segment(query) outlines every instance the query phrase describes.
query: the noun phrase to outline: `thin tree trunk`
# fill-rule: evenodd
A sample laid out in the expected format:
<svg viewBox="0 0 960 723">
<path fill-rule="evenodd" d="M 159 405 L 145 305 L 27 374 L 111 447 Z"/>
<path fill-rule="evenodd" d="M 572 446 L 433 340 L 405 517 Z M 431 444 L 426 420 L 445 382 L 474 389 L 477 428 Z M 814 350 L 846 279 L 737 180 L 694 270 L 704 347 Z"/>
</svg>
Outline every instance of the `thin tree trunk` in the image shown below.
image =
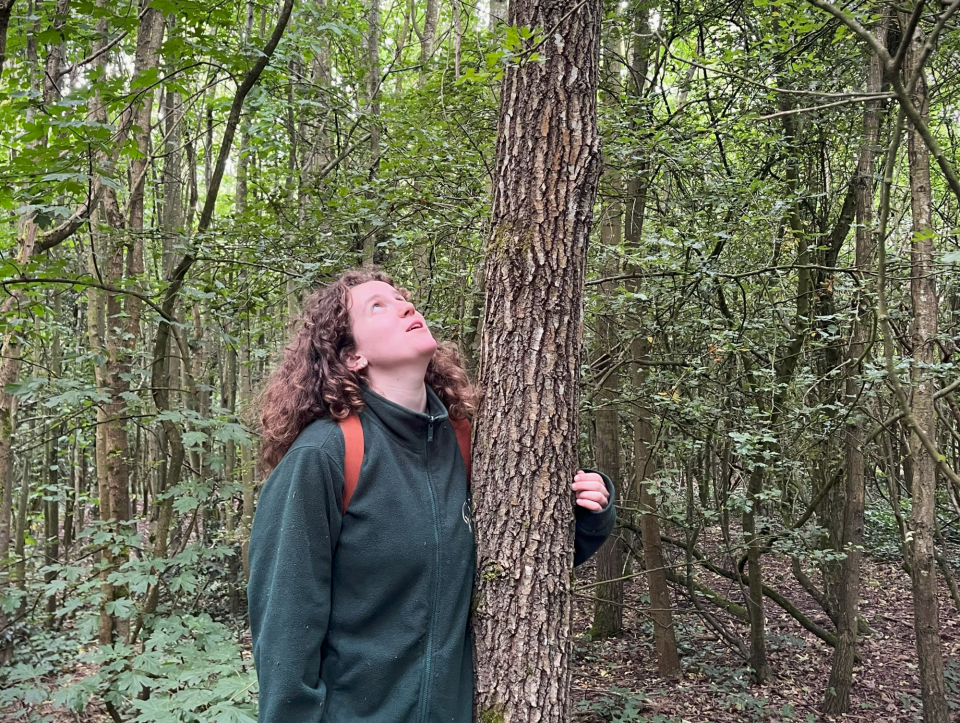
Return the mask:
<svg viewBox="0 0 960 723">
<path fill-rule="evenodd" d="M 489 30 L 494 31 L 498 23 L 507 21 L 509 0 L 489 0 Z"/>
<path fill-rule="evenodd" d="M 618 406 L 618 375 L 609 369 L 615 362 L 611 357 L 617 338 L 613 314 L 600 314 L 597 320 L 596 349 L 602 363 L 596 365 L 594 373 L 604 379 L 597 397 L 599 406 L 595 413 L 595 458 L 597 467 L 612 479 L 617 490 L 621 490 L 619 413 Z M 602 638 L 616 636 L 622 631 L 623 583 L 625 549 L 620 534 L 614 533 L 596 553 L 596 580 L 598 584 L 596 588 L 591 637 Z M 602 237 L 615 235 L 619 242 L 621 223 L 619 215 L 604 220 L 601 232 Z M 619 206 L 612 208 L 608 206 L 607 213 L 619 213 Z M 601 294 L 612 293 L 612 288 L 601 288 Z"/>
<path fill-rule="evenodd" d="M 4 490 L 0 511 L 0 566 L 4 566 L 9 549 L 12 506 L 12 483 L 14 464 L 12 448 L 16 424 L 16 398 L 4 390 L 18 380 L 22 348 L 21 335 L 15 330 L 10 330 L 3 339 L 0 367 L 0 476 L 0 486 Z M 55 83 L 59 73 L 64 47 L 63 42 L 51 45 L 44 67 L 44 76 L 38 79 L 32 69 L 38 64 L 36 39 L 32 35 L 27 44 L 27 61 L 31 75 L 30 86 L 35 91 L 41 87 L 44 105 L 48 107 L 57 100 L 58 89 Z M 22 269 L 33 256 L 37 247 L 38 227 L 34 213 L 30 212 L 20 219 L 19 249 L 16 264 Z M 70 0 L 56 0 L 53 29 L 59 31 L 65 24 Z M 0 307 L 0 314 L 6 313 L 17 306 L 23 297 L 24 287 L 15 287 Z M 12 9 L 12 1 L 7 8 L 0 7 L 0 18 L 3 24 L 3 58 L 6 50 L 6 29 Z M 0 659 L 9 660 L 13 654 L 12 638 L 0 642 Z M 0 593 L 6 584 L 6 574 L 0 571 Z M 30 109 L 27 114 L 28 122 L 34 122 L 36 110 Z M 0 625 L 6 625 L 6 615 L 0 611 Z M 16 541 L 20 548 L 22 565 L 22 535 Z"/>
<path fill-rule="evenodd" d="M 43 504 L 44 514 L 44 565 L 54 565 L 58 563 L 60 555 L 59 522 L 60 489 L 59 480 L 59 456 L 58 441 L 62 431 L 63 423 L 47 424 L 46 434 L 44 471 L 46 478 L 46 487 Z M 49 367 L 51 375 L 55 378 L 60 378 L 62 361 L 60 329 L 56 327 L 50 339 Z M 50 595 L 46 600 L 47 625 L 52 627 L 55 619 L 53 615 L 56 610 L 56 595 Z M 61 298 L 58 293 L 54 298 L 52 306 L 53 318 L 59 320 L 61 312 Z M 56 573 L 48 570 L 44 575 L 44 582 L 49 583 L 55 578 Z"/>
<path fill-rule="evenodd" d="M 642 512 L 640 519 L 644 559 L 650 599 L 650 617 L 654 626 L 654 637 L 659 673 L 663 678 L 677 678 L 681 672 L 671 605 L 666 568 L 662 550 L 660 525 L 657 515 L 657 501 L 652 489 L 650 481 L 655 470 L 653 454 L 653 431 L 646 408 L 638 405 L 634 420 L 634 458 L 637 483 L 639 488 L 639 508 Z M 644 337 L 636 337 L 631 344 L 632 356 L 638 361 L 646 360 L 650 346 Z M 635 389 L 643 388 L 648 369 L 645 365 L 635 363 L 633 374 L 633 385 Z"/>
<path fill-rule="evenodd" d="M 619 366 L 614 358 L 618 339 L 616 318 L 609 308 L 609 301 L 615 290 L 613 282 L 605 282 L 600 288 L 599 310 L 596 316 L 595 354 L 593 375 L 602 383 L 596 395 L 598 405 L 595 414 L 595 459 L 597 467 L 611 477 L 617 490 L 621 490 L 618 392 L 619 388 Z M 622 631 L 625 547 L 619 533 L 615 532 L 597 552 L 595 600 L 591 637 L 604 638 L 617 635 Z M 601 276 L 614 277 L 620 271 L 615 250 L 621 246 L 623 231 L 623 207 L 619 200 L 621 180 L 615 169 L 605 167 L 600 183 L 610 198 L 602 212 L 601 229 L 601 252 L 607 259 L 602 265 Z M 600 102 L 605 103 L 612 94 L 617 101 L 620 87 L 619 76 L 621 70 L 619 41 L 607 38 L 613 47 L 608 48 L 603 70 L 608 93 L 601 95 Z"/>
<path fill-rule="evenodd" d="M 420 38 L 421 47 L 420 62 L 419 86 L 424 87 L 428 75 L 428 67 L 435 48 L 435 42 L 439 16 L 439 0 L 426 0 L 424 23 L 424 28 Z M 416 17 L 413 22 L 416 23 Z"/>
<path fill-rule="evenodd" d="M 75 507 L 77 498 L 76 494 L 77 484 L 76 449 L 77 443 L 75 439 L 73 446 L 67 454 L 69 472 L 68 485 L 66 489 L 64 508 L 63 535 L 62 541 L 64 562 L 69 562 L 70 556 L 70 549 L 73 544 Z"/>
<path fill-rule="evenodd" d="M 599 138 L 596 115 L 601 1 L 588 0 L 571 13 L 567 2 L 516 0 L 511 4 L 511 24 L 552 29 L 545 62 L 519 64 L 506 69 L 502 85 L 491 231 L 486 250 L 486 301 L 479 382 L 485 393 L 477 419 L 473 490 L 477 509 L 478 571 L 473 622 L 476 667 L 475 714 L 477 721 L 561 723 L 568 720 L 571 652 L 572 481 L 576 468 L 578 396 L 581 350 L 583 290 L 587 245 L 600 168 Z"/>
<path fill-rule="evenodd" d="M 761 560 L 764 538 L 758 533 L 756 521 L 759 513 L 766 474 L 766 465 L 758 463 L 750 473 L 747 483 L 747 500 L 742 517 L 742 529 L 747 548 L 749 594 L 746 606 L 750 615 L 750 664 L 755 682 L 764 683 L 773 675 L 766 655 L 765 622 Z M 797 367 L 809 325 L 811 285 L 809 269 L 810 255 L 796 200 L 787 210 L 788 222 L 797 247 L 797 286 L 796 311 L 793 322 L 793 334 L 783 353 L 774 363 L 774 394 L 766 414 L 768 428 L 776 428 L 782 411 L 787 387 Z M 796 115 L 784 115 L 783 123 L 789 155 L 786 162 L 786 177 L 789 196 L 794 199 L 799 183 L 799 170 L 795 147 L 798 142 Z M 781 99 L 781 110 L 789 110 L 791 101 L 785 97 Z M 772 442 L 764 444 L 766 453 L 774 453 Z"/>
<path fill-rule="evenodd" d="M 645 569 L 650 599 L 649 613 L 652 621 L 659 674 L 665 678 L 680 677 L 680 666 L 668 582 L 668 576 L 663 556 L 656 498 L 649 482 L 655 472 L 653 429 L 648 410 L 641 402 L 634 406 L 633 421 L 634 441 L 634 470 L 635 488 L 626 495 L 628 500 L 635 499 L 641 512 L 640 525 Z M 630 250 L 638 250 L 641 242 L 647 199 L 647 188 L 644 177 L 645 167 L 641 166 L 633 172 L 626 185 L 625 216 L 625 243 Z M 625 86 L 635 103 L 643 96 L 651 45 L 647 38 L 650 34 L 647 8 L 642 6 L 636 12 L 632 46 L 630 80 Z M 651 350 L 642 328 L 634 328 L 630 351 L 633 360 L 631 376 L 634 389 L 642 389 L 649 369 L 643 364 Z M 637 280 L 630 280 L 631 289 L 636 293 L 641 286 Z M 640 119 L 632 118 L 632 125 L 638 126 Z"/>
<path fill-rule="evenodd" d="M 224 362 L 224 371 L 221 386 L 221 406 L 227 409 L 232 419 L 236 419 L 237 403 L 237 370 L 238 364 L 237 351 L 233 343 L 228 341 L 223 348 Z M 238 585 L 240 562 L 237 554 L 231 554 L 227 559 L 230 610 L 232 614 L 238 613 L 240 603 Z M 235 497 L 233 493 L 224 500 L 223 518 L 228 544 L 234 549 L 235 539 Z M 233 487 L 236 467 L 236 442 L 231 438 L 225 443 L 224 466 L 224 478 L 226 485 Z M 224 322 L 224 335 L 229 336 L 233 326 L 229 320 Z"/>
<path fill-rule="evenodd" d="M 370 133 L 370 159 L 369 174 L 372 182 L 379 176 L 380 160 L 380 65 L 379 58 L 381 23 L 380 0 L 370 0 L 368 15 L 367 60 L 368 64 L 367 88 L 368 110 Z M 370 266 L 377 262 L 377 245 L 380 237 L 375 225 L 367 229 L 363 238 L 362 259 L 363 266 Z"/>
<path fill-rule="evenodd" d="M 283 36 L 293 8 L 294 0 L 284 0 L 273 32 L 254 63 L 237 88 L 224 129 L 221 145 L 197 225 L 197 233 L 205 233 L 212 222 L 220 187 L 232 147 L 245 98 L 258 81 Z M 153 346 L 151 390 L 156 408 L 161 412 L 169 410 L 171 404 L 169 390 L 170 374 L 167 362 L 167 348 L 171 341 L 172 325 L 178 294 L 190 269 L 197 257 L 188 253 L 171 272 L 161 306 L 163 317 L 159 323 Z M 164 477 L 164 489 L 170 489 L 179 482 L 184 455 L 181 431 L 170 419 L 162 421 L 164 439 L 169 448 L 169 459 Z M 172 500 L 168 499 L 159 507 L 155 549 L 166 553 L 167 536 L 172 514 Z M 149 592 L 143 611 L 147 616 L 155 611 L 160 591 L 155 584 Z M 135 641 L 139 631 L 139 624 L 131 630 L 130 641 Z"/>
<path fill-rule="evenodd" d="M 165 279 L 176 264 L 178 252 L 175 247 L 183 225 L 183 192 L 181 141 L 182 103 L 180 94 L 174 91 L 167 91 L 165 98 L 164 111 L 165 144 L 162 177 L 162 214 L 160 220 L 162 235 L 162 252 L 161 269 L 162 275 Z"/>
<path fill-rule="evenodd" d="M 25 590 L 25 552 L 24 543 L 28 525 L 27 519 L 29 510 L 31 463 L 29 456 L 25 455 L 23 459 L 20 491 L 18 502 L 14 548 L 15 571 L 14 578 L 20 590 Z M 21 602 L 21 608 L 26 603 L 25 597 Z"/>
<path fill-rule="evenodd" d="M 917 428 L 932 440 L 936 438 L 935 381 L 929 369 L 935 363 L 934 354 L 938 320 L 938 307 L 931 210 L 932 200 L 928 149 L 911 125 L 908 134 L 908 149 L 913 235 L 911 245 L 911 295 L 913 310 L 911 337 L 914 363 L 911 370 L 912 392 L 912 419 L 909 444 L 912 458 L 912 511 L 908 526 L 911 534 L 909 545 L 914 603 L 914 617 L 924 723 L 947 723 L 949 716 L 946 700 L 937 597 L 937 573 L 934 544 L 937 461 L 924 450 Z M 920 73 L 911 99 L 926 124 L 929 120 L 929 100 L 925 73 L 919 65 L 924 38 L 919 26 L 910 40 L 903 71 L 905 79 Z M 901 17 L 901 26 L 906 27 L 906 15 Z"/>
<path fill-rule="evenodd" d="M 241 445 L 241 477 L 243 492 L 241 526 L 241 560 L 245 579 L 249 579 L 249 542 L 254 512 L 254 463 L 251 445 Z M 240 404 L 242 409 L 247 409 L 252 401 L 249 329 L 244 327 L 241 332 L 242 336 L 239 365 L 239 388 Z"/>
<path fill-rule="evenodd" d="M 863 451 L 864 421 L 860 415 L 852 414 L 844 432 L 846 466 L 843 510 L 842 549 L 846 556 L 842 562 L 838 597 L 836 606 L 837 640 L 831 672 L 822 708 L 825 714 L 837 715 L 849 712 L 849 696 L 852 683 L 858 631 L 858 607 L 860 584 L 860 547 L 863 535 L 865 492 L 865 476 Z M 867 102 L 864 109 L 863 137 L 856 178 L 857 220 L 855 263 L 862 279 L 873 265 L 873 213 L 875 164 L 874 151 L 878 137 L 878 102 Z M 858 298 L 858 315 L 853 324 L 849 357 L 855 364 L 845 380 L 846 403 L 856 404 L 862 393 L 860 357 L 864 354 L 868 328 L 866 300 Z M 881 89 L 882 71 L 879 57 L 871 55 L 867 81 L 867 93 L 879 93 Z M 885 42 L 888 22 L 885 16 L 878 24 L 875 34 Z"/>
<path fill-rule="evenodd" d="M 7 38 L 7 31 L 15 0 L 2 0 L 0 3 L 0 78 L 2 78 L 2 73 L 6 58 Z"/>
</svg>

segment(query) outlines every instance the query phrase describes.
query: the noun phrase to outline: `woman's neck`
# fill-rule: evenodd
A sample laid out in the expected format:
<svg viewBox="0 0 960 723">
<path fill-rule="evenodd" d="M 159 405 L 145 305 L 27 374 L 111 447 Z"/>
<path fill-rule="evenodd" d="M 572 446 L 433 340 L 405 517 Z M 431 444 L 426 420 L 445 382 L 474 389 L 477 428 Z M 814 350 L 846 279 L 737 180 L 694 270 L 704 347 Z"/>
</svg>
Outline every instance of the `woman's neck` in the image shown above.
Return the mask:
<svg viewBox="0 0 960 723">
<path fill-rule="evenodd" d="M 382 372 L 376 373 L 372 368 L 368 377 L 368 384 L 374 392 L 394 403 L 415 412 L 425 413 L 427 409 L 427 396 L 423 373 L 413 374 L 386 373 Z"/>
</svg>

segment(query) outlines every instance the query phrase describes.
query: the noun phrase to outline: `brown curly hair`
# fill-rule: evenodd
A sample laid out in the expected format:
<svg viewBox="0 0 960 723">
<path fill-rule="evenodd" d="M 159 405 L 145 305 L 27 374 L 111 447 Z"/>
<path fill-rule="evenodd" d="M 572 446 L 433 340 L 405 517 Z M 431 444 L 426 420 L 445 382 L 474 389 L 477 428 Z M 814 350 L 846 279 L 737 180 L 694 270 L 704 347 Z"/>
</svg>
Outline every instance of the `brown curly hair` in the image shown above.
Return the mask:
<svg viewBox="0 0 960 723">
<path fill-rule="evenodd" d="M 259 463 L 264 476 L 274 468 L 307 424 L 323 416 L 341 420 L 365 408 L 360 389 L 368 373 L 366 368 L 356 371 L 348 369 L 347 360 L 355 350 L 349 311 L 351 288 L 370 281 L 381 281 L 396 287 L 407 299 L 410 293 L 396 285 L 392 278 L 376 268 L 349 270 L 326 286 L 314 292 L 306 299 L 292 339 L 284 351 L 283 359 L 267 380 L 259 401 L 262 445 Z M 466 373 L 462 357 L 456 345 L 449 342 L 438 342 L 437 350 L 426 371 L 425 381 L 435 392 L 447 408 L 451 419 L 462 419 L 473 415 L 477 405 L 477 391 Z"/>
</svg>

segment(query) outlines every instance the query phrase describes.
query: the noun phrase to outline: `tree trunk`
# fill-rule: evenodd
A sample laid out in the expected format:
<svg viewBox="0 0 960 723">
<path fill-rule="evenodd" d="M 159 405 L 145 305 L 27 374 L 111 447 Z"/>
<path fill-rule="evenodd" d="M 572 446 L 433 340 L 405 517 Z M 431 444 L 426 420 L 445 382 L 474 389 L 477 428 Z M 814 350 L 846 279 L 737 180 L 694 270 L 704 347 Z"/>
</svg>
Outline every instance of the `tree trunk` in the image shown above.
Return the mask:
<svg viewBox="0 0 960 723">
<path fill-rule="evenodd" d="M 60 490 L 59 481 L 59 440 L 64 426 L 61 422 L 47 424 L 44 455 L 45 459 L 44 472 L 46 479 L 46 487 L 43 497 L 44 523 L 44 565 L 54 565 L 59 562 L 60 554 L 59 521 Z M 62 375 L 62 352 L 59 328 L 55 328 L 50 341 L 49 366 L 51 377 L 58 378 Z M 55 619 L 53 615 L 56 610 L 56 595 L 50 595 L 46 600 L 47 625 L 52 627 Z M 55 292 L 52 307 L 53 318 L 59 320 L 61 313 L 61 296 Z M 44 582 L 48 584 L 55 578 L 56 573 L 48 570 L 44 575 Z"/>
<path fill-rule="evenodd" d="M 12 483 L 14 464 L 12 448 L 16 424 L 16 398 L 5 389 L 18 381 L 22 348 L 21 334 L 15 328 L 4 336 L 0 364 L 0 476 L 0 486 L 4 491 L 0 509 L 0 557 L 0 565 L 6 565 L 6 555 L 9 550 L 12 507 Z M 58 77 L 65 44 L 59 43 L 51 45 L 44 65 L 45 71 L 43 78 L 38 79 L 33 71 L 38 59 L 36 39 L 32 35 L 27 44 L 27 63 L 30 70 L 30 84 L 33 91 L 42 88 L 43 104 L 48 107 L 55 103 L 59 94 L 55 81 Z M 37 246 L 38 226 L 32 210 L 20 219 L 17 265 L 22 269 L 33 256 Z M 56 0 L 53 29 L 59 31 L 65 24 L 70 0 Z M 24 294 L 22 287 L 15 287 L 0 307 L 0 314 L 5 314 L 18 305 Z M 0 18 L 3 22 L 3 50 L 5 55 L 6 43 L 6 28 L 12 8 L 12 2 L 6 7 L 0 7 Z M 0 642 L 0 659 L 7 660 L 12 656 L 12 639 Z M 29 109 L 27 115 L 28 123 L 35 120 L 35 109 Z M 6 584 L 5 573 L 0 572 L 0 593 Z M 0 626 L 6 626 L 6 615 L 0 611 Z M 22 535 L 15 541 L 19 546 L 22 565 Z M 39 139 L 38 144 L 46 142 Z"/>
<path fill-rule="evenodd" d="M 254 512 L 254 463 L 251 445 L 241 445 L 241 478 L 243 490 L 242 497 L 241 540 L 241 561 L 245 579 L 249 579 L 249 542 Z M 244 327 L 241 331 L 242 338 L 240 349 L 239 378 L 239 392 L 241 411 L 245 411 L 252 402 L 251 368 L 250 353 L 249 328 Z"/>
<path fill-rule="evenodd" d="M 174 91 L 167 91 L 164 106 L 164 125 L 166 138 L 162 176 L 162 214 L 160 219 L 162 238 L 162 250 L 161 271 L 164 279 L 176 265 L 178 253 L 176 246 L 183 224 L 183 192 L 181 141 L 182 103 L 180 94 Z"/>
<path fill-rule="evenodd" d="M 923 447 L 917 428 L 932 440 L 936 439 L 935 382 L 929 368 L 935 363 L 934 354 L 938 320 L 938 309 L 931 214 L 931 187 L 928 149 L 912 126 L 908 133 L 908 149 L 913 235 L 911 246 L 911 293 L 913 312 L 911 335 L 914 363 L 911 368 L 913 425 L 910 431 L 909 447 L 912 458 L 912 511 L 908 526 L 912 537 L 908 542 L 914 603 L 914 618 L 924 723 L 947 723 L 949 715 L 946 701 L 937 594 L 937 571 L 934 554 L 936 472 L 937 462 Z M 918 27 L 910 41 L 903 69 L 904 79 L 920 74 L 911 98 L 925 123 L 929 122 L 929 101 L 925 73 L 919 66 L 924 37 Z M 901 17 L 901 26 L 906 27 L 906 16 Z"/>
<path fill-rule="evenodd" d="M 620 367 L 615 357 L 618 339 L 616 317 L 608 307 L 615 290 L 614 282 L 605 282 L 599 289 L 598 310 L 595 317 L 596 331 L 594 343 L 595 353 L 592 373 L 601 386 L 596 393 L 598 403 L 595 415 L 595 465 L 613 479 L 617 491 L 622 491 L 620 476 L 620 451 L 618 399 Z M 594 639 L 616 636 L 622 631 L 625 548 L 620 534 L 614 533 L 597 552 L 594 614 L 590 634 Z M 609 196 L 602 212 L 601 229 L 601 277 L 612 277 L 618 273 L 617 251 L 622 241 L 623 227 L 623 208 L 620 198 L 622 194 L 620 174 L 606 164 L 601 179 L 602 192 Z M 621 84 L 619 78 L 621 70 L 619 39 L 609 39 L 611 46 L 603 55 L 606 59 L 602 70 L 607 93 L 601 95 L 600 102 L 618 101 Z"/>
<path fill-rule="evenodd" d="M 618 376 L 612 355 L 617 343 L 615 316 L 607 312 L 598 314 L 595 345 L 597 357 L 593 374 L 602 379 L 601 388 L 597 395 L 598 407 L 595 413 L 595 462 L 597 467 L 612 479 L 617 490 L 621 490 L 618 394 L 619 389 Z M 594 611 L 590 637 L 603 638 L 618 635 L 622 629 L 624 558 L 624 546 L 621 537 L 615 532 L 596 553 L 596 581 Z M 607 246 L 619 243 L 622 226 L 619 203 L 609 204 L 601 228 L 602 245 Z M 613 292 L 612 282 L 601 286 L 601 293 L 604 297 Z M 615 266 L 606 270 L 603 275 L 615 275 Z"/>
<path fill-rule="evenodd" d="M 566 2 L 518 0 L 510 4 L 511 24 L 553 29 L 545 40 L 545 61 L 507 67 L 502 84 L 491 232 L 486 251 L 486 301 L 479 382 L 485 394 L 477 417 L 474 494 L 477 508 L 478 572 L 473 624 L 476 668 L 475 714 L 479 721 L 564 721 L 568 720 L 571 643 L 571 585 L 573 517 L 571 485 L 576 466 L 578 395 L 581 353 L 583 288 L 587 245 L 600 168 L 596 107 L 601 1 L 589 0 L 572 12 Z"/>
<path fill-rule="evenodd" d="M 756 521 L 764 479 L 764 469 L 758 465 L 749 475 L 747 487 L 747 498 L 748 504 L 742 517 L 742 528 L 747 547 L 748 573 L 748 591 L 747 607 L 750 624 L 750 663 L 754 678 L 759 683 L 767 682 L 772 673 L 766 656 L 765 637 L 765 620 L 760 559 L 763 542 L 757 532 Z"/>
<path fill-rule="evenodd" d="M 498 23 L 507 21 L 509 0 L 489 0 L 489 30 L 494 31 Z"/>
<path fill-rule="evenodd" d="M 14 544 L 14 579 L 21 590 L 25 590 L 26 576 L 24 538 L 29 526 L 28 520 L 30 489 L 31 461 L 29 455 L 24 455 L 22 466 L 21 484 L 19 493 Z M 26 598 L 22 598 L 20 606 L 22 610 L 26 602 Z"/>
<path fill-rule="evenodd" d="M 227 341 L 223 349 L 224 359 L 221 387 L 221 406 L 229 412 L 231 420 L 236 420 L 237 350 L 232 342 Z M 238 582 L 240 565 L 238 555 L 232 553 L 226 560 L 229 591 L 228 595 L 231 614 L 237 614 L 239 610 L 239 597 Z M 224 501 L 223 518 L 227 541 L 233 551 L 235 548 L 235 495 L 231 493 Z M 224 481 L 229 488 L 233 486 L 236 463 L 236 442 L 231 438 L 225 443 L 224 466 Z M 225 337 L 229 336 L 233 326 L 228 319 L 223 324 Z"/>
<path fill-rule="evenodd" d="M 779 421 L 789 384 L 797 367 L 809 327 L 811 295 L 810 254 L 796 199 L 799 182 L 799 161 L 797 157 L 798 129 L 795 115 L 783 115 L 783 123 L 787 148 L 786 173 L 788 196 L 794 200 L 787 209 L 787 218 L 797 249 L 797 294 L 792 336 L 783 353 L 775 360 L 773 380 L 775 392 L 765 413 L 767 429 L 775 429 Z M 756 521 L 760 512 L 761 500 L 766 474 L 766 462 L 758 461 L 748 476 L 746 500 L 742 517 L 742 530 L 747 549 L 749 594 L 747 604 L 750 620 L 750 634 L 751 644 L 749 661 L 755 682 L 764 683 L 773 674 L 767 658 L 765 642 L 765 622 L 761 558 L 765 541 L 763 535 L 758 534 Z M 776 451 L 772 442 L 764 442 L 761 458 L 775 456 Z M 791 99 L 783 95 L 780 102 L 782 111 L 790 110 Z"/>
<path fill-rule="evenodd" d="M 837 615 L 837 645 L 834 651 L 832 668 L 822 709 L 825 714 L 837 715 L 849 712 L 849 695 L 852 682 L 858 630 L 858 607 L 860 583 L 860 562 L 864 520 L 865 478 L 863 449 L 864 419 L 852 413 L 845 429 L 845 476 L 841 549 L 847 554 L 841 564 L 839 592 L 834 609 Z M 874 151 L 878 137 L 878 102 L 872 101 L 865 104 L 863 138 L 857 172 L 856 185 L 857 221 L 855 263 L 861 278 L 873 267 L 873 214 L 875 162 Z M 853 325 L 848 356 L 855 365 L 845 379 L 846 403 L 855 405 L 862 394 L 862 364 L 858 361 L 864 352 L 869 328 L 865 298 L 857 299 L 858 313 Z M 879 57 L 871 55 L 867 81 L 867 93 L 879 93 L 881 89 L 882 71 Z M 878 24 L 876 35 L 885 43 L 888 18 L 883 18 Z"/>
<path fill-rule="evenodd" d="M 656 515 L 657 501 L 648 481 L 655 471 L 653 452 L 653 431 L 648 410 L 642 403 L 634 404 L 633 422 L 634 440 L 634 489 L 623 496 L 630 501 L 636 499 L 641 513 L 640 522 L 644 561 L 650 599 L 649 613 L 653 624 L 655 648 L 660 676 L 667 678 L 680 677 L 680 668 L 667 574 L 662 551 L 659 519 Z M 646 208 L 648 180 L 643 177 L 647 167 L 643 164 L 633 172 L 626 185 L 624 238 L 630 251 L 636 251 L 640 246 Z M 636 12 L 630 63 L 630 80 L 625 86 L 635 103 L 643 96 L 651 46 L 647 7 L 641 6 Z M 651 350 L 641 324 L 636 324 L 629 352 L 633 361 L 631 375 L 634 389 L 642 389 L 649 368 L 643 364 Z M 628 282 L 632 291 L 638 292 L 641 284 L 635 279 Z M 637 128 L 643 120 L 634 116 L 631 124 Z"/>
<path fill-rule="evenodd" d="M 15 0 L 0 0 L 0 78 L 2 78 L 2 73 L 6 58 L 7 38 L 7 31 Z"/>
<path fill-rule="evenodd" d="M 420 36 L 420 62 L 419 87 L 425 85 L 428 74 L 427 70 L 435 48 L 435 42 L 439 16 L 439 0 L 426 0 L 423 32 Z M 413 18 L 414 24 L 417 18 Z"/>
<path fill-rule="evenodd" d="M 369 174 L 372 182 L 379 176 L 380 158 L 380 68 L 379 55 L 381 24 L 380 0 L 370 0 L 368 17 L 367 59 L 368 63 L 367 92 L 370 133 L 370 159 Z M 377 247 L 379 236 L 376 224 L 365 230 L 362 249 L 362 262 L 365 267 L 377 263 Z"/>
<path fill-rule="evenodd" d="M 634 420 L 634 454 L 636 477 L 639 489 L 639 503 L 644 561 L 649 590 L 650 606 L 649 614 L 654 626 L 654 637 L 659 673 L 663 678 L 677 678 L 681 673 L 668 584 L 667 573 L 662 551 L 660 526 L 657 514 L 657 501 L 650 482 L 655 469 L 653 455 L 653 431 L 646 408 L 638 405 Z M 631 353 L 636 361 L 646 360 L 649 350 L 649 345 L 645 338 L 636 337 L 631 344 Z M 643 388 L 648 368 L 638 363 L 634 363 L 633 384 L 635 389 Z"/>
</svg>

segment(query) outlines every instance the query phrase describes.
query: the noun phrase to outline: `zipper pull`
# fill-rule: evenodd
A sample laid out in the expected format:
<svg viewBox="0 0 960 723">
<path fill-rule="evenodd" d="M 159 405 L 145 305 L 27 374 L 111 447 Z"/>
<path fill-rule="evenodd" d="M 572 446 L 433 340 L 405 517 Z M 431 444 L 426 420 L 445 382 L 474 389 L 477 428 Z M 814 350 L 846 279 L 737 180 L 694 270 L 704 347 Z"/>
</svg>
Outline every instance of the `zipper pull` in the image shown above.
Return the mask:
<svg viewBox="0 0 960 723">
<path fill-rule="evenodd" d="M 428 425 L 428 429 L 427 442 L 432 442 L 434 433 L 434 417 L 431 417 Z"/>
</svg>

